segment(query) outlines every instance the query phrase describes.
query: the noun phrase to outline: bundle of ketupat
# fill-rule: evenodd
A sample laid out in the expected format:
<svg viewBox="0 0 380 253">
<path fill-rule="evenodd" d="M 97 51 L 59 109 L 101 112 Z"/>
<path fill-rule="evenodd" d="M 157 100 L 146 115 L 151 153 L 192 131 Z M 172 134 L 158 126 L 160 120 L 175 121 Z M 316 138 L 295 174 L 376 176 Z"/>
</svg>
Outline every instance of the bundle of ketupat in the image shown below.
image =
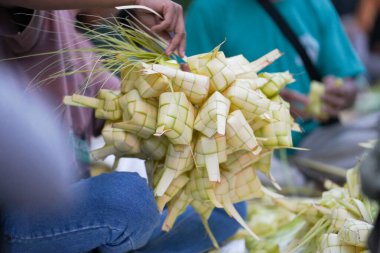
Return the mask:
<svg viewBox="0 0 380 253">
<path fill-rule="evenodd" d="M 301 213 L 308 222 L 312 226 L 302 239 L 299 240 L 290 247 L 289 252 L 294 252 L 295 249 L 304 248 L 310 248 L 306 245 L 317 242 L 317 252 L 337 252 L 342 253 L 361 252 L 365 252 L 369 234 L 373 227 L 374 217 L 377 211 L 377 206 L 372 203 L 362 194 L 360 182 L 357 168 L 348 171 L 346 178 L 347 182 L 344 188 L 331 184 L 328 191 L 324 192 L 320 200 L 310 203 L 300 202 L 296 205 L 288 205 L 294 212 Z"/>
<path fill-rule="evenodd" d="M 329 190 L 325 191 L 320 199 L 267 199 L 258 203 L 252 203 L 249 208 L 248 220 L 248 224 L 250 228 L 263 238 L 261 241 L 253 241 L 245 231 L 241 231 L 234 239 L 245 238 L 247 242 L 246 245 L 250 252 L 281 252 L 288 253 L 292 252 L 315 253 L 353 253 L 368 252 L 366 248 L 368 236 L 373 227 L 374 217 L 378 210 L 377 205 L 371 202 L 361 194 L 361 188 L 357 169 L 352 169 L 347 172 L 347 182 L 345 187 L 340 187 L 331 183 L 328 186 Z"/>
<path fill-rule="evenodd" d="M 101 55 L 107 55 L 103 62 L 111 71 L 121 73 L 122 86 L 119 91 L 101 90 L 97 98 L 90 98 L 75 94 L 64 98 L 64 104 L 94 108 L 98 118 L 107 120 L 107 124 L 102 133 L 107 146 L 92 152 L 93 159 L 103 159 L 109 155 L 114 155 L 118 158 L 127 157 L 135 157 L 146 160 L 146 167 L 150 183 L 154 187 L 154 191 L 160 211 L 167 207 L 169 213 L 162 229 L 169 230 L 177 218 L 189 204 L 200 214 L 214 245 L 218 246 L 207 224 L 207 220 L 215 207 L 223 208 L 256 238 L 234 207 L 234 203 L 267 195 L 275 195 L 262 186 L 256 172 L 260 171 L 266 173 L 277 187 L 270 173 L 270 159 L 274 149 L 292 147 L 291 131 L 297 126 L 289 112 L 289 105 L 278 96 L 282 88 L 294 81 L 289 72 L 256 74 L 282 55 L 277 49 L 251 63 L 241 55 L 228 58 L 217 48 L 209 53 L 192 56 L 187 59 L 191 72 L 182 71 L 176 61 L 165 57 L 158 41 L 139 31 L 116 31 L 126 33 L 129 42 L 120 42 L 105 35 L 99 35 L 100 39 L 108 40 L 107 47 L 116 43 L 114 52 L 101 48 L 92 50 Z M 123 43 L 133 42 L 144 46 L 145 50 L 151 49 L 145 39 L 159 45 L 145 54 L 140 52 L 142 47 L 137 46 L 135 56 L 132 51 L 123 52 L 120 48 Z"/>
</svg>

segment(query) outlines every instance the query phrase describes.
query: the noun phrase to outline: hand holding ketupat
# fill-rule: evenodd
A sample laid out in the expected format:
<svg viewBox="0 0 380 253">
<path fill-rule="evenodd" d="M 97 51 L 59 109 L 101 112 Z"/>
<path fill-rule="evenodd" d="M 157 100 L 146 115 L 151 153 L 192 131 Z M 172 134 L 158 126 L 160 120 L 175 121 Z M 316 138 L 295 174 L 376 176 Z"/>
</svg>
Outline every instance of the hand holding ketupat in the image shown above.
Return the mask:
<svg viewBox="0 0 380 253">
<path fill-rule="evenodd" d="M 322 122 L 328 121 L 330 119 L 338 117 L 341 111 L 350 108 L 354 103 L 358 91 L 352 79 L 343 79 L 330 76 L 328 76 L 323 79 L 323 83 L 312 81 L 309 95 L 305 95 L 298 92 L 285 89 L 281 91 L 281 96 L 290 103 L 292 115 L 295 117 L 300 117 L 304 120 L 314 118 Z"/>
</svg>

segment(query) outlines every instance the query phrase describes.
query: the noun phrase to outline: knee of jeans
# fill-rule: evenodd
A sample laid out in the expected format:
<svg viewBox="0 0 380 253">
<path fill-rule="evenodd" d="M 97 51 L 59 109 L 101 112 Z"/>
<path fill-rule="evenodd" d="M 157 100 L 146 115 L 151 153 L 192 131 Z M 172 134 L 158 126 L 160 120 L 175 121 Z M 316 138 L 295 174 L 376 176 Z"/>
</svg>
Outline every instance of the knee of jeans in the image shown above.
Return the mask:
<svg viewBox="0 0 380 253">
<path fill-rule="evenodd" d="M 105 174 L 98 177 L 99 185 L 97 185 L 96 193 L 100 195 L 100 202 L 96 205 L 101 209 L 101 213 L 107 215 L 107 220 L 114 221 L 119 228 L 124 228 L 130 230 L 129 232 L 134 233 L 137 237 L 139 233 L 148 233 L 155 228 L 159 221 L 159 212 L 153 194 L 148 185 L 146 180 L 138 175 L 137 173 L 115 172 L 116 173 Z"/>
</svg>

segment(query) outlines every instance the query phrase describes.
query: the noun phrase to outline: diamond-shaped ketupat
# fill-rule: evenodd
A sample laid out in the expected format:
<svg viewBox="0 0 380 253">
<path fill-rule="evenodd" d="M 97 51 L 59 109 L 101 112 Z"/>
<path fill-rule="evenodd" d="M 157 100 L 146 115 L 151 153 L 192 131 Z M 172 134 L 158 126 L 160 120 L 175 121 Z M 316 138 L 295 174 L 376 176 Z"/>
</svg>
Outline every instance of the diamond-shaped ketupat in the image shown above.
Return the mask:
<svg viewBox="0 0 380 253">
<path fill-rule="evenodd" d="M 229 67 L 234 73 L 237 79 L 242 78 L 257 78 L 257 76 L 256 72 L 252 71 L 252 69 L 250 66 L 250 62 L 242 55 L 236 55 L 238 56 L 229 57 L 226 59 Z"/>
<path fill-rule="evenodd" d="M 219 52 L 219 46 L 212 51 L 212 52 L 204 54 L 193 56 L 188 58 L 188 63 L 190 68 L 192 72 L 210 77 L 211 85 L 211 92 L 218 91 L 222 92 L 232 84 L 236 79 L 235 73 L 230 66 L 223 52 Z"/>
<path fill-rule="evenodd" d="M 311 84 L 310 91 L 308 99 L 309 99 L 309 103 L 306 109 L 310 114 L 319 118 L 324 119 L 327 117 L 326 112 L 323 111 L 323 102 L 321 98 L 325 91 L 325 87 L 324 84 L 316 81 L 312 81 Z"/>
<path fill-rule="evenodd" d="M 241 150 L 228 155 L 227 160 L 226 162 L 221 164 L 221 168 L 224 170 L 229 171 L 236 173 L 244 169 L 245 168 L 250 166 L 256 162 L 260 159 L 261 159 L 264 154 L 255 154 L 251 151 Z"/>
<path fill-rule="evenodd" d="M 222 91 L 229 87 L 236 79 L 236 76 L 233 71 L 229 68 L 228 64 L 224 55 L 224 53 L 220 52 L 219 52 L 217 56 L 209 62 L 208 61 L 207 67 L 211 76 L 211 90 Z"/>
<path fill-rule="evenodd" d="M 235 203 L 250 199 L 264 196 L 264 192 L 262 190 L 262 186 L 259 177 L 258 177 L 254 168 L 250 166 L 239 172 L 235 174 L 223 172 L 223 175 L 226 181 L 227 180 L 229 185 L 229 189 L 228 193 L 230 196 L 232 202 Z M 219 192 L 219 185 L 215 188 L 216 195 L 224 195 Z M 224 183 L 222 182 L 221 186 Z"/>
<path fill-rule="evenodd" d="M 157 113 L 157 107 L 147 100 L 141 97 L 136 89 L 133 89 L 126 94 L 120 98 L 120 105 L 123 109 L 123 121 L 113 124 L 113 127 L 122 129 L 129 132 L 137 135 L 142 138 L 147 138 L 151 137 L 154 133 L 156 129 Z"/>
<path fill-rule="evenodd" d="M 159 161 L 165 158 L 167 151 L 168 145 L 168 141 L 166 137 L 163 136 L 159 137 L 153 136 L 147 139 L 143 139 L 141 142 L 141 152 L 149 159 Z"/>
<path fill-rule="evenodd" d="M 211 137 L 217 133 L 225 136 L 226 126 L 226 121 L 230 108 L 230 101 L 226 98 L 219 92 L 215 92 L 203 105 L 198 112 L 198 114 L 195 119 L 194 128 L 206 136 Z"/>
<path fill-rule="evenodd" d="M 353 246 L 362 247 L 366 247 L 367 243 L 367 240 L 372 229 L 373 229 L 373 225 L 366 222 L 355 219 L 349 218 L 343 223 L 343 228 L 339 231 L 338 236 L 341 241 L 345 243 Z"/>
<path fill-rule="evenodd" d="M 252 129 L 249 124 L 246 120 L 243 114 L 240 110 L 236 110 L 229 115 L 227 121 L 227 129 L 226 133 L 228 150 L 228 155 L 236 151 L 242 150 L 246 150 L 251 151 L 257 154 L 261 151 L 261 147 L 257 144 L 256 138 Z"/>
<path fill-rule="evenodd" d="M 282 89 L 288 84 L 294 82 L 293 76 L 288 72 L 281 72 L 277 73 L 263 73 L 258 76 L 267 79 L 267 82 L 260 88 L 263 93 L 270 99 L 275 96 L 279 94 Z"/>
<path fill-rule="evenodd" d="M 95 116 L 99 118 L 103 117 L 104 118 L 108 118 L 107 114 L 108 115 L 118 115 L 113 117 L 118 119 L 118 116 L 121 112 L 119 104 L 120 93 L 115 91 L 109 90 L 101 89 L 96 97 L 100 100 L 98 110 L 95 111 Z"/>
<path fill-rule="evenodd" d="M 153 65 L 144 65 L 147 69 L 151 69 L 156 72 L 161 73 L 167 76 L 172 82 L 172 87 L 173 91 L 184 92 L 188 98 L 190 102 L 196 105 L 202 105 L 203 101 L 207 99 L 208 94 L 210 85 L 210 79 L 206 76 L 196 74 L 182 71 L 178 69 L 173 68 L 156 64 Z"/>
<path fill-rule="evenodd" d="M 220 181 L 220 171 L 219 164 L 227 161 L 227 149 L 226 138 L 225 136 L 216 134 L 214 137 L 209 138 L 205 136 L 201 135 L 197 138 L 195 149 L 195 159 L 197 167 L 206 167 L 209 175 L 209 180 L 214 182 L 216 181 Z"/>
<path fill-rule="evenodd" d="M 226 97 L 231 101 L 231 110 L 241 110 L 245 117 L 248 122 L 268 111 L 270 106 L 271 102 L 265 95 L 258 91 L 253 90 L 244 83 L 240 82 L 236 82 L 230 86 L 223 94 Z"/>
<path fill-rule="evenodd" d="M 135 135 L 131 134 L 119 129 L 112 128 L 112 124 L 107 124 L 102 131 L 102 135 L 105 141 L 105 146 L 99 149 L 92 151 L 92 157 L 97 160 L 105 158 L 110 155 L 114 155 L 117 157 L 122 157 L 126 155 L 134 155 L 140 153 L 140 139 Z"/>
<path fill-rule="evenodd" d="M 169 78 L 161 73 L 160 73 L 147 69 L 143 69 L 143 70 L 140 76 L 135 82 L 134 84 L 136 88 L 139 92 L 143 98 L 153 98 L 158 97 L 162 94 L 161 93 L 165 92 L 169 90 L 170 82 L 172 82 L 168 79 Z"/>
<path fill-rule="evenodd" d="M 195 178 L 191 178 L 198 183 L 193 186 L 193 189 L 186 188 L 186 193 L 191 196 L 196 200 L 200 200 L 207 198 L 212 202 L 215 207 L 223 207 L 229 215 L 233 216 L 252 236 L 257 237 L 247 226 L 234 207 L 232 203 L 237 203 L 255 197 L 260 197 L 265 196 L 259 179 L 256 175 L 256 172 L 250 166 L 242 171 L 235 174 L 227 172 L 223 172 L 220 183 L 210 184 L 210 182 L 206 182 L 205 173 L 195 173 Z M 198 195 L 193 193 L 200 193 Z"/>
<path fill-rule="evenodd" d="M 160 95 L 158 116 L 157 125 L 156 136 L 165 135 L 172 144 L 179 145 L 190 145 L 193 136 L 194 112 L 194 108 L 188 100 L 183 92 L 167 92 Z"/>
<path fill-rule="evenodd" d="M 205 167 L 201 168 L 199 168 L 190 172 L 190 180 L 185 189 L 185 194 L 195 200 L 202 201 L 208 201 L 213 198 L 215 198 L 213 189 L 214 190 L 216 182 L 211 182 L 208 177 L 208 173 Z"/>
<path fill-rule="evenodd" d="M 293 146 L 292 141 L 291 131 L 292 131 L 293 120 L 290 114 L 288 106 L 284 103 L 272 102 L 271 101 L 270 110 L 267 114 L 271 117 L 271 121 L 255 131 L 255 135 L 261 138 L 262 145 L 266 148 L 284 148 Z"/>
<path fill-rule="evenodd" d="M 340 240 L 337 234 L 331 233 L 327 233 L 329 234 L 324 234 L 321 236 L 320 245 L 322 252 L 328 252 L 346 253 L 351 253 L 362 252 L 355 249 L 357 248 L 354 246 L 349 245 L 345 243 Z"/>
<path fill-rule="evenodd" d="M 173 144 L 169 144 L 165 161 L 165 164 L 163 169 L 164 171 L 155 189 L 155 196 L 163 196 L 166 191 L 169 187 L 172 181 L 177 177 L 190 170 L 194 169 L 194 161 L 192 155 L 192 145 L 184 146 L 183 149 L 184 150 L 176 151 Z"/>
</svg>

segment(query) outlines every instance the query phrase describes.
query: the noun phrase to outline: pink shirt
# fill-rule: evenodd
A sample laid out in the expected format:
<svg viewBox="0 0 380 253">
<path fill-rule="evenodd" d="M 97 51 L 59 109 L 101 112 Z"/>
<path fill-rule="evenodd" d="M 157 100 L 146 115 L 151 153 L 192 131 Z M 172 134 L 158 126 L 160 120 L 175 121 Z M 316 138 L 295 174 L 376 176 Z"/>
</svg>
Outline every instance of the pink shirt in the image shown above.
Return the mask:
<svg viewBox="0 0 380 253">
<path fill-rule="evenodd" d="M 4 59 L 66 49 L 70 51 L 66 53 L 57 53 L 50 55 L 28 57 L 4 62 L 10 65 L 12 70 L 19 80 L 19 84 L 25 91 L 27 95 L 43 95 L 47 100 L 58 119 L 69 128 L 73 130 L 76 135 L 88 139 L 94 132 L 98 132 L 101 121 L 94 120 L 92 110 L 83 108 L 62 106 L 62 97 L 78 92 L 81 86 L 86 83 L 90 74 L 84 73 L 63 76 L 51 77 L 59 73 L 82 69 L 92 70 L 96 61 L 96 56 L 89 53 L 72 52 L 76 49 L 91 47 L 91 43 L 76 31 L 74 24 L 76 20 L 76 11 L 72 10 L 50 11 L 35 11 L 28 27 L 20 33 L 11 18 L 8 11 L 0 8 L 0 59 Z M 119 85 L 119 80 L 115 77 L 110 77 L 110 73 L 104 73 L 90 81 L 88 87 L 83 94 L 94 97 L 100 88 L 116 89 Z M 0 85 L 2 85 L 0 76 Z"/>
</svg>

